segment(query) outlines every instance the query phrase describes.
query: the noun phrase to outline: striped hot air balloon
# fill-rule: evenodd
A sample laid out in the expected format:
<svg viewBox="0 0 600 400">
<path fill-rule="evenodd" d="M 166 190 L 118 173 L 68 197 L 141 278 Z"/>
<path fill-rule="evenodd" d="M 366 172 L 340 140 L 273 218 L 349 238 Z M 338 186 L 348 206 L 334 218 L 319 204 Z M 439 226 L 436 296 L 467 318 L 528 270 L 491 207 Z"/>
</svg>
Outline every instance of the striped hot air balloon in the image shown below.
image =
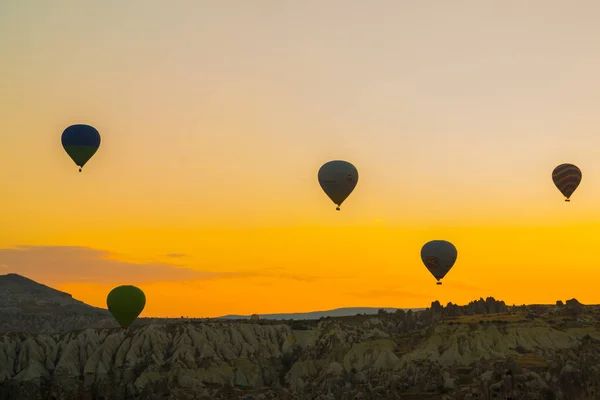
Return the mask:
<svg viewBox="0 0 600 400">
<path fill-rule="evenodd" d="M 63 147 L 67 153 L 79 168 L 80 173 L 83 167 L 96 152 L 100 145 L 101 140 L 99 132 L 93 127 L 88 125 L 79 124 L 70 126 L 64 130 L 61 139 Z"/>
<path fill-rule="evenodd" d="M 565 201 L 569 203 L 570 198 L 581 182 L 582 176 L 581 170 L 576 165 L 566 163 L 558 166 L 553 170 L 552 179 L 555 185 L 558 189 L 565 197 Z"/>
</svg>

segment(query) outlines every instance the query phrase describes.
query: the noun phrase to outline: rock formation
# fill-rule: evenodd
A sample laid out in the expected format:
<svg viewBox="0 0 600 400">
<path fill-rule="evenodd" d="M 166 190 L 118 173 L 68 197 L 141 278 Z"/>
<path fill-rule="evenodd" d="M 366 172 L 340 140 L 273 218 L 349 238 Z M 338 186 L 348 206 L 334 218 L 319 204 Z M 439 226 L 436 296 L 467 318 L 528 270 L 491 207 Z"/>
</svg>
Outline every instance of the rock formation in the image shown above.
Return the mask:
<svg viewBox="0 0 600 400">
<path fill-rule="evenodd" d="M 600 309 L 571 302 L 561 308 L 551 305 L 509 307 L 489 297 L 460 307 L 449 303 L 445 308 L 436 302 L 423 312 L 402 311 L 288 323 L 273 321 L 188 322 L 173 324 L 155 322 L 126 329 L 88 329 L 60 334 L 11 333 L 0 336 L 0 399 L 204 399 L 316 399 L 596 399 L 600 377 Z M 570 305 L 578 310 L 578 314 L 565 315 L 557 311 Z"/>
<path fill-rule="evenodd" d="M 15 274 L 0 275 L 0 332 L 20 332 L 47 333 L 66 332 L 76 329 L 81 329 L 89 327 L 114 327 L 116 324 L 107 310 L 93 307 L 73 298 L 70 294 L 62 292 L 38 283 L 22 276 Z"/>
</svg>

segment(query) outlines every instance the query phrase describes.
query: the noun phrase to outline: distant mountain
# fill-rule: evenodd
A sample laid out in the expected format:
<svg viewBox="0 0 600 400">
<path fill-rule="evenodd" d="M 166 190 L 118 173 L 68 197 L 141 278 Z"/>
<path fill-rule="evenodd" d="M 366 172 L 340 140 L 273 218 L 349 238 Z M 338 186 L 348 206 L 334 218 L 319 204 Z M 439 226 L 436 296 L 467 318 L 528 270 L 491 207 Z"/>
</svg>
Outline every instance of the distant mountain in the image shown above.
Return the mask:
<svg viewBox="0 0 600 400">
<path fill-rule="evenodd" d="M 316 320 L 327 317 L 335 317 L 354 316 L 360 314 L 365 314 L 370 315 L 377 314 L 380 309 L 382 309 L 389 313 L 394 312 L 399 309 L 397 308 L 364 307 L 346 308 L 339 308 L 331 310 L 300 313 L 265 314 L 258 314 L 261 319 L 284 320 Z M 227 315 L 217 318 L 219 319 L 249 319 L 250 315 Z M 424 308 L 414 308 L 410 310 L 417 311 L 425 310 Z M 410 309 L 403 309 L 404 311 L 408 311 Z"/>
<path fill-rule="evenodd" d="M 90 328 L 110 328 L 118 326 L 114 319 L 106 309 L 94 307 L 74 298 L 69 294 L 52 288 L 15 273 L 0 275 L 0 333 L 13 332 L 31 332 L 52 334 Z M 317 320 L 323 317 L 337 317 L 354 316 L 358 314 L 374 315 L 382 308 L 373 307 L 356 307 L 301 313 L 261 314 L 261 319 L 278 320 Z M 178 318 L 139 318 L 133 325 L 142 325 L 154 323 L 177 323 L 182 321 Z M 218 319 L 240 320 L 249 319 L 251 316 L 235 315 L 226 315 Z M 387 312 L 395 312 L 397 308 L 383 308 Z M 424 309 L 412 309 L 418 311 Z"/>
<path fill-rule="evenodd" d="M 83 329 L 89 327 L 113 327 L 115 323 L 108 310 L 91 306 L 73 298 L 70 294 L 49 287 L 17 274 L 11 273 L 6 275 L 0 275 L 0 332 L 16 331 L 23 332 L 39 332 L 52 333 L 69 331 L 75 329 Z"/>
</svg>

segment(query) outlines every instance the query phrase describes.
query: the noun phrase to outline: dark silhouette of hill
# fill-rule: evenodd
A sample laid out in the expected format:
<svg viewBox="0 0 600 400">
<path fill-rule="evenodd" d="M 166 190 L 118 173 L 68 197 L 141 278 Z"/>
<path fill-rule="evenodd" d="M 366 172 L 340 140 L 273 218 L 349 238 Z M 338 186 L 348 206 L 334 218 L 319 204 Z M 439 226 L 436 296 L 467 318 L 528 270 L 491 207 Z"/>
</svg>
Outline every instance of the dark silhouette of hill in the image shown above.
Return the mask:
<svg viewBox="0 0 600 400">
<path fill-rule="evenodd" d="M 73 298 L 70 294 L 60 291 L 39 283 L 18 274 L 11 273 L 4 275 L 0 275 L 0 305 L 2 312 L 33 313 L 43 313 L 48 314 L 56 312 L 95 316 L 109 316 L 108 310 L 87 305 L 83 302 Z"/>
<path fill-rule="evenodd" d="M 382 309 L 387 312 L 394 312 L 400 309 L 396 308 L 365 307 L 346 307 L 329 310 L 298 313 L 287 313 L 265 314 L 258 314 L 261 319 L 282 320 L 317 320 L 321 318 L 332 317 L 354 316 L 360 314 L 373 315 L 378 313 Z M 249 319 L 251 315 L 226 315 L 218 318 L 220 319 L 228 319 L 232 320 L 243 319 Z M 417 311 L 424 310 L 424 308 L 413 308 L 412 311 Z M 404 311 L 408 311 L 410 309 L 403 309 Z"/>
<path fill-rule="evenodd" d="M 91 306 L 73 298 L 70 294 L 49 287 L 17 274 L 11 273 L 4 275 L 0 275 L 0 332 L 41 332 L 48 333 L 63 332 L 90 327 L 109 327 L 116 326 L 108 310 Z"/>
</svg>

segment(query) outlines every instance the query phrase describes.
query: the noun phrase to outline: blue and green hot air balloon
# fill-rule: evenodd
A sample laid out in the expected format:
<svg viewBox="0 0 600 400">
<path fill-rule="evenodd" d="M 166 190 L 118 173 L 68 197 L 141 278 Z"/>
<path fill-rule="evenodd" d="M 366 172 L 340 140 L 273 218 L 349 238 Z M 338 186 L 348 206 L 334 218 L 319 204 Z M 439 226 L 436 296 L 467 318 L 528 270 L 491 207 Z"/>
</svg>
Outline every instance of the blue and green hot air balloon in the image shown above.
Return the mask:
<svg viewBox="0 0 600 400">
<path fill-rule="evenodd" d="M 100 145 L 101 140 L 99 132 L 92 126 L 81 124 L 72 125 L 65 129 L 62 135 L 61 139 L 63 147 L 67 153 L 79 168 L 80 173 L 83 167 L 97 151 Z"/>
</svg>

